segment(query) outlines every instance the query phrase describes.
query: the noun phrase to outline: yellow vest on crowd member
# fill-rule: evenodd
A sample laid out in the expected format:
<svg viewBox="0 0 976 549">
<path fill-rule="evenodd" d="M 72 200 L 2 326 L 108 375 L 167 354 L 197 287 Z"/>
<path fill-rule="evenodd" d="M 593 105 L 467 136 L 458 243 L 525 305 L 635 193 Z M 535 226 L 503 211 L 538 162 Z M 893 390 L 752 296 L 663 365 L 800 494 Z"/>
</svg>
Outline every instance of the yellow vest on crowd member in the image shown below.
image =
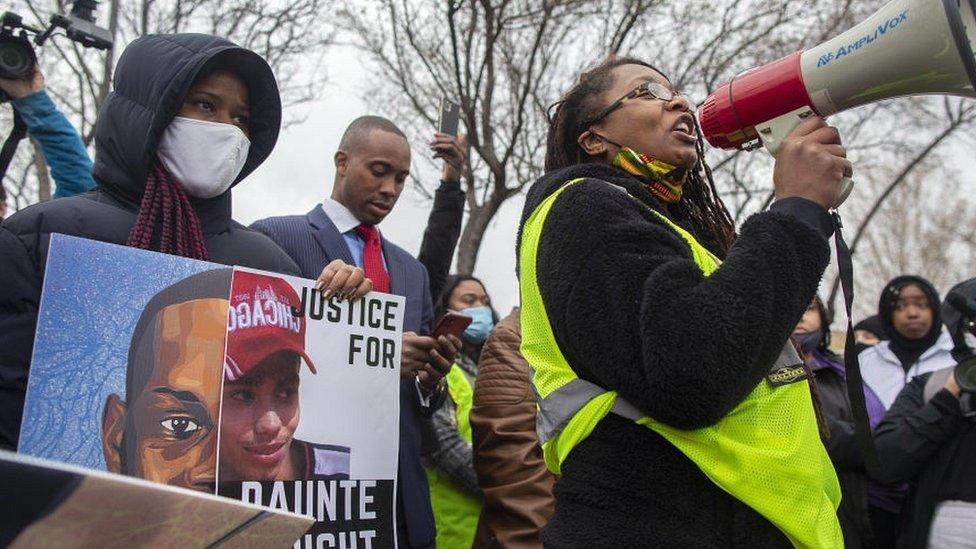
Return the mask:
<svg viewBox="0 0 976 549">
<path fill-rule="evenodd" d="M 761 514 L 799 547 L 843 547 L 843 539 L 836 512 L 841 497 L 837 476 L 820 438 L 807 380 L 774 386 L 765 379 L 725 417 L 714 425 L 694 430 L 681 430 L 649 418 L 617 394 L 577 377 L 556 342 L 538 285 L 536 263 L 539 241 L 547 215 L 560 194 L 583 179 L 571 180 L 539 204 L 524 224 L 519 252 L 522 338 L 521 352 L 534 370 L 533 382 L 539 399 L 538 431 L 547 465 L 556 475 L 572 449 L 586 438 L 603 418 L 613 412 L 659 433 L 697 465 L 715 484 Z M 690 234 L 659 213 L 651 210 L 689 244 L 694 260 L 706 277 L 719 267 L 719 261 Z"/>
<path fill-rule="evenodd" d="M 441 549 L 470 549 L 474 540 L 483 500 L 461 490 L 447 477 L 432 468 L 426 469 L 430 489 L 431 501 L 436 527 L 436 548 Z M 469 416 L 473 403 L 473 388 L 459 366 L 454 364 L 446 377 L 448 394 L 455 404 L 458 429 L 461 438 L 470 444 L 472 440 L 472 433 Z"/>
</svg>

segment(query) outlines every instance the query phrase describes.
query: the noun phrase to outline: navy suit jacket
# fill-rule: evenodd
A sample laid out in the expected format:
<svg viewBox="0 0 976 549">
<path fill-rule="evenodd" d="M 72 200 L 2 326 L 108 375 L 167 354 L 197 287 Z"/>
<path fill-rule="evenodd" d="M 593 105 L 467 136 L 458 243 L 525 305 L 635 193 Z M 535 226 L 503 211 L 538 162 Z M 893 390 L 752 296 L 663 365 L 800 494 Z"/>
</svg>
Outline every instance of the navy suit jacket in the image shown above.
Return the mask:
<svg viewBox="0 0 976 549">
<path fill-rule="evenodd" d="M 405 543 L 410 547 L 426 547 L 434 545 L 435 531 L 426 474 L 420 460 L 421 444 L 421 418 L 430 416 L 443 401 L 443 393 L 432 399 L 429 407 L 421 406 L 415 383 L 413 379 L 400 381 L 400 434 L 397 491 L 397 529 L 401 546 Z M 329 262 L 339 258 L 349 264 L 355 264 L 345 240 L 319 205 L 305 215 L 274 217 L 256 221 L 251 228 L 268 236 L 282 248 L 299 266 L 304 277 L 315 279 Z M 403 330 L 425 334 L 429 332 L 433 314 L 427 271 L 420 262 L 404 250 L 382 238 L 382 247 L 390 278 L 391 293 L 406 297 L 406 303 Z"/>
</svg>

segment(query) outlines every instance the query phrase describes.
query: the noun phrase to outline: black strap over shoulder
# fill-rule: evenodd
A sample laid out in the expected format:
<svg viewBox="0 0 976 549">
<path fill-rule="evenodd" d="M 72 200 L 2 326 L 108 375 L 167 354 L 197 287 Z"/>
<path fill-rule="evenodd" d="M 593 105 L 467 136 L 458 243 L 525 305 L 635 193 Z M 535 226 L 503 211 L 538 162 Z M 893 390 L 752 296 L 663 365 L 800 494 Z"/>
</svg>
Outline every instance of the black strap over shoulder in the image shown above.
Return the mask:
<svg viewBox="0 0 976 549">
<path fill-rule="evenodd" d="M 844 353 L 847 389 L 854 425 L 854 435 L 866 467 L 869 471 L 876 470 L 880 465 L 874 443 L 864 395 L 864 388 L 855 341 L 852 320 L 853 288 L 853 267 L 851 253 L 842 234 L 842 223 L 839 215 L 835 210 L 832 214 L 836 224 L 834 235 L 841 283 L 847 317 L 847 329 Z"/>
</svg>

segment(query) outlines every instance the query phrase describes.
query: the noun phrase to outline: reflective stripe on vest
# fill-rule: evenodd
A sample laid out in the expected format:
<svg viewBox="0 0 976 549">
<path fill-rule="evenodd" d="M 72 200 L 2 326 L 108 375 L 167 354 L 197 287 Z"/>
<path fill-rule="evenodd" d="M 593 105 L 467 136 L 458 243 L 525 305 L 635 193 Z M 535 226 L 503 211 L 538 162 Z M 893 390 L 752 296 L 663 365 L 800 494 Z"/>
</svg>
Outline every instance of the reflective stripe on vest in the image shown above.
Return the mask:
<svg viewBox="0 0 976 549">
<path fill-rule="evenodd" d="M 537 429 L 547 465 L 556 474 L 574 447 L 585 439 L 608 413 L 615 413 L 657 432 L 693 461 L 715 484 L 761 514 L 782 531 L 794 545 L 802 547 L 840 547 L 844 544 L 836 512 L 841 496 L 836 474 L 820 439 L 807 382 L 802 381 L 774 387 L 765 379 L 741 402 L 717 424 L 696 430 L 680 430 L 646 416 L 614 392 L 577 377 L 557 345 L 538 286 L 536 263 L 540 237 L 549 211 L 562 192 L 583 179 L 568 182 L 541 202 L 523 226 L 519 253 L 522 343 L 521 352 L 533 369 L 533 382 L 539 402 Z M 707 277 L 718 268 L 719 262 L 693 236 L 657 212 L 647 208 L 688 243 L 693 259 Z"/>
<path fill-rule="evenodd" d="M 483 500 L 461 490 L 446 476 L 431 468 L 426 468 L 436 528 L 436 547 L 448 549 L 461 548 L 466 549 L 472 547 Z M 446 377 L 448 394 L 455 405 L 458 431 L 462 439 L 470 444 L 473 440 L 469 417 L 473 402 L 473 388 L 459 366 L 454 364 Z"/>
</svg>

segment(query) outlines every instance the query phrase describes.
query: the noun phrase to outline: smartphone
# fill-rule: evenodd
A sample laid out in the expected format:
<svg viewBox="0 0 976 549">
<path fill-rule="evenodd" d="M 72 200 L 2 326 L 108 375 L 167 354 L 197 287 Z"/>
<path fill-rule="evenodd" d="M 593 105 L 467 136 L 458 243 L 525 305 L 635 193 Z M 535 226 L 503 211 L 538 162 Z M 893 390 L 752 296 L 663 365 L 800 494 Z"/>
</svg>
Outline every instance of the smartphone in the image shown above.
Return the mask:
<svg viewBox="0 0 976 549">
<path fill-rule="evenodd" d="M 445 98 L 441 100 L 438 127 L 438 132 L 456 136 L 458 132 L 459 120 L 459 106 L 455 103 Z"/>
<path fill-rule="evenodd" d="M 449 311 L 443 317 L 431 334 L 435 339 L 443 335 L 453 335 L 459 338 L 472 321 L 472 317 L 465 315 Z"/>
</svg>

